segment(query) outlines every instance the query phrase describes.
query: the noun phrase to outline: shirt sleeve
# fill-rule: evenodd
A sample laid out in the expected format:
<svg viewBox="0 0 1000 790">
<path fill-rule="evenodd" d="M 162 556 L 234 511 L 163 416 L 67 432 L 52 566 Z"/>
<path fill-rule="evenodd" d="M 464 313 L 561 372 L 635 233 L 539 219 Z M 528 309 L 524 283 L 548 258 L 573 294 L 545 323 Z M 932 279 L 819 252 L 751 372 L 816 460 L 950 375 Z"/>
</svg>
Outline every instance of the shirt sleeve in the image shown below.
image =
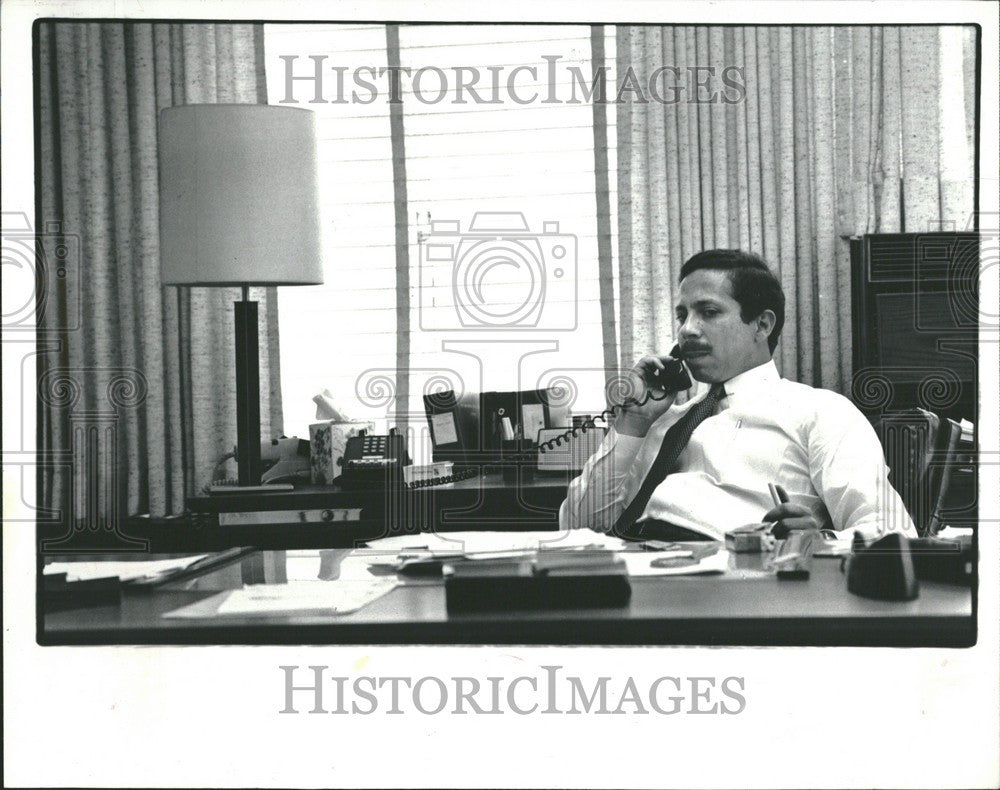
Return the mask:
<svg viewBox="0 0 1000 790">
<path fill-rule="evenodd" d="M 627 505 L 624 496 L 628 474 L 644 441 L 643 438 L 619 434 L 612 428 L 599 449 L 586 463 L 580 475 L 572 481 L 568 489 L 567 496 L 560 509 L 559 520 L 561 529 L 589 528 L 595 531 L 609 533 Z"/>
<path fill-rule="evenodd" d="M 888 469 L 878 437 L 866 418 L 847 399 L 833 393 L 829 393 L 814 416 L 808 430 L 807 440 L 810 474 L 813 484 L 830 514 L 835 530 L 859 530 L 868 541 L 896 531 L 915 538 L 916 530 L 903 502 L 888 480 Z"/>
</svg>

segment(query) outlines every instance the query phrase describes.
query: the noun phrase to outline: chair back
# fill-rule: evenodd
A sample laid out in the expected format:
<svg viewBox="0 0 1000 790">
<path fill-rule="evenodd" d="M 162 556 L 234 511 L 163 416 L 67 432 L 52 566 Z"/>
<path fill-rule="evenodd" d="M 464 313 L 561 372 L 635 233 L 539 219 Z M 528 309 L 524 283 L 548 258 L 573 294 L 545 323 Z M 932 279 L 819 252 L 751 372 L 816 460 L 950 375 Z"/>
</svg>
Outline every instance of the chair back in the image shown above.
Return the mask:
<svg viewBox="0 0 1000 790">
<path fill-rule="evenodd" d="M 902 499 L 920 535 L 934 535 L 941 527 L 941 513 L 956 457 L 960 431 L 960 424 L 920 408 L 916 408 L 897 414 L 883 415 L 878 427 L 878 433 L 890 472 L 889 480 Z"/>
</svg>

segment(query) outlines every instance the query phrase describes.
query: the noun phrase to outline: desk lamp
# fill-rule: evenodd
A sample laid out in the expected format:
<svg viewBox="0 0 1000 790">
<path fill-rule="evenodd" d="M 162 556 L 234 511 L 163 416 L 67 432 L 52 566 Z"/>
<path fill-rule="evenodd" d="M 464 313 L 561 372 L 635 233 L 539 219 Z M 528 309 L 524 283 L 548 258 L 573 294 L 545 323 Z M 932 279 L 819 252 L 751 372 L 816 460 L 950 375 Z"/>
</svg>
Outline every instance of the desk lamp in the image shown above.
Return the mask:
<svg viewBox="0 0 1000 790">
<path fill-rule="evenodd" d="M 159 121 L 160 232 L 161 280 L 164 285 L 241 287 L 243 300 L 235 302 L 235 335 L 237 391 L 237 457 L 241 487 L 260 484 L 260 405 L 257 302 L 249 300 L 249 286 L 308 285 L 323 283 L 318 205 L 315 115 L 306 109 L 263 105 L 209 104 L 178 106 L 162 110 Z"/>
</svg>

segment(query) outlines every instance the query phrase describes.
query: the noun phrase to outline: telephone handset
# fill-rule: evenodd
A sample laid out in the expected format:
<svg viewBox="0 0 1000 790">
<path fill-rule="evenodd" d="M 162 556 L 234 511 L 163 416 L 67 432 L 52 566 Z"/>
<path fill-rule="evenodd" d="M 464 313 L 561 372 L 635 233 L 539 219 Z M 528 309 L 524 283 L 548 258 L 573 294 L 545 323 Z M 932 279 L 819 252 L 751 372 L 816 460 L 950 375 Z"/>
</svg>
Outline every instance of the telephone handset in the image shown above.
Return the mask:
<svg viewBox="0 0 1000 790">
<path fill-rule="evenodd" d="M 660 358 L 666 368 L 662 371 L 656 370 L 646 376 L 647 390 L 641 399 L 631 398 L 625 398 L 622 404 L 613 404 L 602 412 L 597 417 L 589 419 L 584 427 L 593 427 L 597 419 L 606 420 L 613 418 L 615 409 L 623 409 L 628 406 L 642 406 L 651 400 L 656 401 L 663 400 L 671 395 L 691 387 L 692 381 L 685 366 L 681 360 L 681 353 L 679 345 L 675 345 L 667 358 Z M 660 390 L 663 394 L 655 394 L 655 390 Z"/>
<path fill-rule="evenodd" d="M 538 464 L 540 469 L 544 467 L 558 468 L 558 463 L 550 464 L 543 457 L 547 452 L 551 452 L 563 444 L 574 445 L 574 440 L 597 428 L 596 423 L 599 419 L 606 422 L 615 416 L 615 409 L 623 409 L 628 406 L 642 406 L 650 400 L 658 401 L 692 386 L 692 381 L 681 359 L 680 345 L 675 345 L 670 353 L 669 358 L 661 358 L 665 369 L 661 371 L 657 369 L 646 377 L 647 390 L 641 399 L 627 398 L 620 404 L 614 404 L 595 417 L 589 417 L 584 423 L 538 445 Z M 584 456 L 589 457 L 596 450 L 591 442 L 580 453 L 580 448 L 573 446 L 568 447 L 561 455 L 568 459 L 569 468 L 574 469 L 582 468 L 581 459 L 585 460 Z M 656 394 L 657 389 L 663 394 Z"/>
<path fill-rule="evenodd" d="M 681 359 L 681 352 L 678 344 L 671 350 L 669 358 L 661 358 L 665 366 L 663 371 L 657 370 L 646 380 L 650 386 L 663 390 L 665 394 L 672 394 L 690 388 L 692 384 L 689 374 Z M 651 392 L 647 392 L 646 398 L 641 402 L 636 401 L 634 405 L 643 405 L 648 399 L 658 400 L 663 398 L 653 397 Z"/>
<path fill-rule="evenodd" d="M 403 467 L 409 463 L 403 436 L 394 434 L 386 435 L 362 435 L 348 438 L 344 454 L 342 475 L 334 481 L 345 488 L 403 486 L 413 488 L 466 479 L 477 476 L 495 465 L 487 465 L 481 470 L 475 467 L 455 473 L 447 478 L 404 484 Z M 537 447 L 513 457 L 504 458 L 503 464 L 537 462 L 541 468 L 540 456 L 591 431 L 598 429 L 597 420 L 607 421 L 615 416 L 615 409 L 622 409 L 631 405 L 641 406 L 650 400 L 662 400 L 672 394 L 692 387 L 692 382 L 684 365 L 680 360 L 681 354 L 679 346 L 675 346 L 664 361 L 665 369 L 654 373 L 647 380 L 648 388 L 641 400 L 626 398 L 623 403 L 614 404 L 596 416 L 591 416 L 581 425 L 573 427 L 550 439 L 538 443 Z M 545 430 L 540 435 L 551 434 L 552 430 Z"/>
</svg>

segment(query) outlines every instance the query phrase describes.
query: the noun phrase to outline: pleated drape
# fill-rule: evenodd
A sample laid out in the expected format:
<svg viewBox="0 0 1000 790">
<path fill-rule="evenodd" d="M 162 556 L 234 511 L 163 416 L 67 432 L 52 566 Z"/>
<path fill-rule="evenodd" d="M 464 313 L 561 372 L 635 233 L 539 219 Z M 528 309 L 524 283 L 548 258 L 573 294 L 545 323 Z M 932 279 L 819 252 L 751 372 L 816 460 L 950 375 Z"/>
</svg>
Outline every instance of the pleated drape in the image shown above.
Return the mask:
<svg viewBox="0 0 1000 790">
<path fill-rule="evenodd" d="M 51 297 L 39 317 L 39 424 L 43 455 L 40 501 L 70 517 L 76 531 L 106 532 L 125 514 L 182 512 L 185 498 L 210 482 L 217 459 L 234 448 L 236 433 L 233 304 L 239 289 L 161 287 L 158 224 L 157 119 L 161 108 L 188 103 L 264 103 L 262 28 L 251 25 L 102 23 L 50 22 L 38 26 L 39 104 L 38 228 L 56 227 L 77 249 L 64 277 L 52 280 Z M 252 289 L 260 305 L 262 436 L 281 431 L 276 299 L 273 289 Z"/>
<path fill-rule="evenodd" d="M 674 341 L 673 309 L 680 265 L 699 249 L 741 248 L 761 253 L 780 277 L 788 300 L 786 323 L 775 359 L 786 378 L 849 393 L 851 374 L 850 234 L 967 228 L 973 207 L 974 93 L 974 37 L 970 27 L 619 27 L 618 32 L 618 75 L 632 70 L 640 87 L 662 66 L 713 68 L 718 82 L 726 67 L 741 69 L 746 94 L 735 101 L 696 102 L 690 89 L 675 102 L 641 101 L 633 91 L 618 105 L 619 223 L 621 318 L 620 364 L 625 369 L 646 352 L 668 349 Z M 670 97 L 676 73 L 660 69 L 657 94 Z"/>
</svg>

